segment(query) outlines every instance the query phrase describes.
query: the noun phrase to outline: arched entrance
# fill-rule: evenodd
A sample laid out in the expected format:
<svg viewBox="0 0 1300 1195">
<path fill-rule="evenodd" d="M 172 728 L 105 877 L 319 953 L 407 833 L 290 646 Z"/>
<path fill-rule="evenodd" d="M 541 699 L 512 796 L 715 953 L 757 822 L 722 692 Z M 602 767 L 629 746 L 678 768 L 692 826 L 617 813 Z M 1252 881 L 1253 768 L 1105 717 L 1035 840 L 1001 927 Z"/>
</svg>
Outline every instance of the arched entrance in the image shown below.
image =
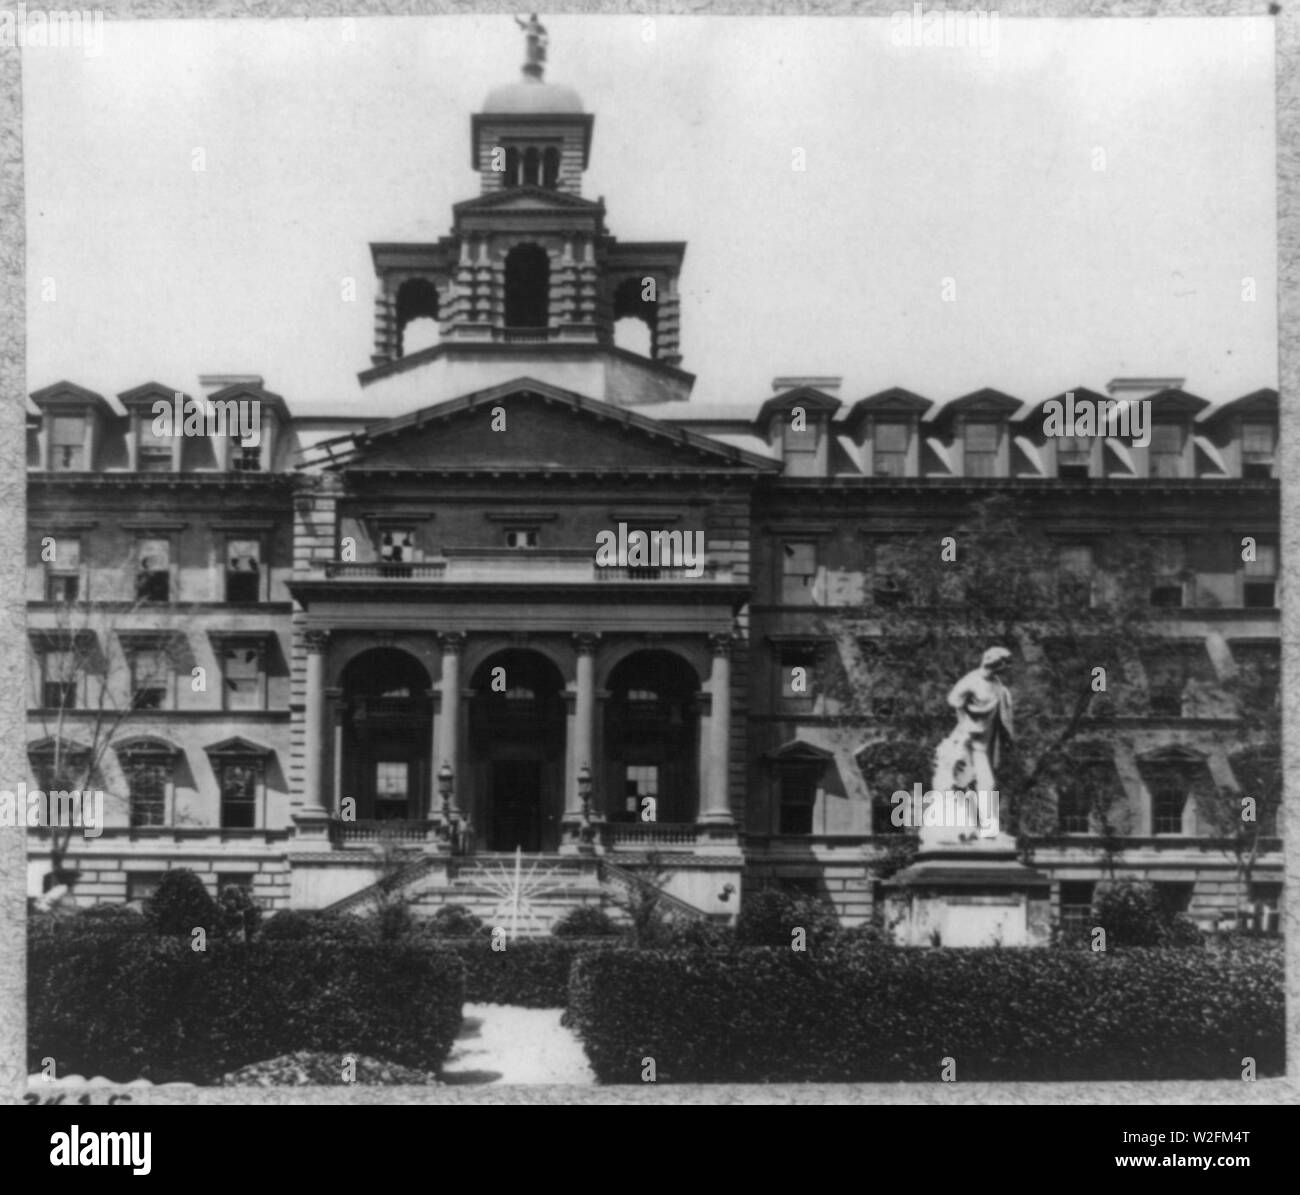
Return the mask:
<svg viewBox="0 0 1300 1195">
<path fill-rule="evenodd" d="M 609 675 L 605 720 L 605 817 L 611 821 L 640 821 L 647 797 L 654 797 L 654 821 L 677 823 L 693 822 L 697 818 L 699 771 L 699 681 L 693 669 L 683 659 L 667 651 L 649 650 L 634 652 L 618 664 Z"/>
<path fill-rule="evenodd" d="M 429 766 L 431 727 L 430 676 L 420 662 L 406 652 L 392 648 L 376 648 L 361 653 L 347 664 L 341 678 L 343 704 L 342 798 L 351 797 L 355 800 L 358 820 L 420 819 L 426 816 L 431 785 Z"/>
<path fill-rule="evenodd" d="M 491 851 L 550 851 L 559 847 L 565 764 L 565 732 L 564 679 L 554 664 L 538 652 L 521 649 L 500 651 L 483 662 L 473 674 L 469 726 L 471 764 L 474 776 L 474 837 L 479 844 Z"/>
</svg>

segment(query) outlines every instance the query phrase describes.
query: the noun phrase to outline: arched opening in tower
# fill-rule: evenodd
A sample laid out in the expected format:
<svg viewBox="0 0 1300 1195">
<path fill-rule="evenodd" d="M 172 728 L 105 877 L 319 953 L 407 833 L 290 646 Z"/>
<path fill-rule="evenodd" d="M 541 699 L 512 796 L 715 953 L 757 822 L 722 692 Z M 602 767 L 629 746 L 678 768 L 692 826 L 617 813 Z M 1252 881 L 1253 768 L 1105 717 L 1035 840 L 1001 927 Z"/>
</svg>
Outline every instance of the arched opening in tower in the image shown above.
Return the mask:
<svg viewBox="0 0 1300 1195">
<path fill-rule="evenodd" d="M 525 185 L 537 186 L 540 182 L 541 160 L 540 151 L 535 147 L 530 147 L 525 150 L 523 157 L 523 181 Z"/>
<path fill-rule="evenodd" d="M 542 158 L 543 186 L 549 189 L 556 189 L 558 185 L 560 153 L 556 147 L 549 147 L 544 150 Z"/>
<path fill-rule="evenodd" d="M 648 276 L 625 279 L 616 289 L 613 299 L 614 331 L 615 346 L 645 357 L 657 357 L 657 315 L 658 281 Z"/>
<path fill-rule="evenodd" d="M 545 329 L 549 322 L 549 259 L 545 250 L 536 244 L 520 244 L 509 251 L 505 264 L 505 322 L 508 327 L 519 329 Z"/>
<path fill-rule="evenodd" d="M 401 357 L 437 344 L 439 340 L 439 307 L 436 289 L 428 279 L 412 278 L 401 284 L 396 297 L 397 356 Z"/>
</svg>

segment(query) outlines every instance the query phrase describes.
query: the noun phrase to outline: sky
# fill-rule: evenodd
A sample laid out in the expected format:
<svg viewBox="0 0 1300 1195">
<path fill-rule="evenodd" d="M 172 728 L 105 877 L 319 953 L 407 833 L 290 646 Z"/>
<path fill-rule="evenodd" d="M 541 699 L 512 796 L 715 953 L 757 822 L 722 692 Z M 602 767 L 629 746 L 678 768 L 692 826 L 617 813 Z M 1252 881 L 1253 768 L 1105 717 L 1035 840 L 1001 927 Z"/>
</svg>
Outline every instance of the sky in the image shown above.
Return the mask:
<svg viewBox="0 0 1300 1195">
<path fill-rule="evenodd" d="M 941 401 L 988 385 L 1029 400 L 1123 376 L 1174 376 L 1216 403 L 1277 382 L 1273 28 L 1266 18 L 1128 20 L 1000 19 L 978 45 L 900 45 L 905 28 L 881 18 L 542 16 L 550 35 L 547 80 L 574 86 L 597 119 L 584 195 L 605 198 L 609 228 L 620 240 L 684 240 L 681 365 L 697 375 L 696 401 L 756 403 L 778 375 L 841 375 L 847 402 L 896 384 Z M 493 86 L 517 79 L 524 39 L 507 14 L 420 18 L 105 22 L 102 49 L 28 47 L 23 53 L 30 390 L 65 378 L 109 396 L 150 379 L 194 393 L 199 373 L 257 373 L 299 413 L 363 410 L 356 374 L 371 365 L 374 284 L 369 241 L 430 241 L 450 232 L 452 203 L 479 193 L 469 154 L 470 117 Z"/>
</svg>

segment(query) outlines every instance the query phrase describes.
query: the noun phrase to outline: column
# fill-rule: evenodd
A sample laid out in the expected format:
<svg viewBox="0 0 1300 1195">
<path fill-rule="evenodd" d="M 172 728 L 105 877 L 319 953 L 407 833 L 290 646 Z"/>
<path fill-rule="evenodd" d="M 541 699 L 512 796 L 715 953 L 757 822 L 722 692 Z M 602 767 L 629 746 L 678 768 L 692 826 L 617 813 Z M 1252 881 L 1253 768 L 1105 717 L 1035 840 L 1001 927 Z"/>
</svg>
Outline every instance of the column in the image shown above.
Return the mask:
<svg viewBox="0 0 1300 1195">
<path fill-rule="evenodd" d="M 567 755 L 568 765 L 566 781 L 564 823 L 575 825 L 581 824 L 582 805 L 578 789 L 578 775 L 584 764 L 590 769 L 594 788 L 599 772 L 592 754 L 595 701 L 594 678 L 594 658 L 599 640 L 598 634 L 580 633 L 572 636 L 576 652 L 576 691 L 572 724 L 572 741 Z"/>
<path fill-rule="evenodd" d="M 437 793 L 437 774 L 445 762 L 453 772 L 452 812 L 463 810 L 461 795 L 464 783 L 459 752 L 460 738 L 460 663 L 466 635 L 459 632 L 440 634 L 439 641 L 442 653 L 440 725 L 438 739 L 441 757 L 433 762 L 433 776 L 432 780 L 435 808 L 441 811 L 441 800 Z"/>
<path fill-rule="evenodd" d="M 331 750 L 332 779 L 331 790 L 331 799 L 326 807 L 333 817 L 341 815 L 342 789 L 342 763 L 343 729 L 346 710 L 342 699 L 343 691 L 340 687 L 331 687 L 325 691 L 331 713 L 330 722 L 332 739 Z"/>
<path fill-rule="evenodd" d="M 730 714 L 730 668 L 733 639 L 731 633 L 709 635 L 712 663 L 710 689 L 711 711 L 707 736 L 701 736 L 701 747 L 707 754 L 701 771 L 707 779 L 701 799 L 698 821 L 719 825 L 731 825 L 733 820 L 729 800 Z"/>
<path fill-rule="evenodd" d="M 303 633 L 307 653 L 304 725 L 305 731 L 303 773 L 303 811 L 322 816 L 325 812 L 322 800 L 321 781 L 326 695 L 324 685 L 324 662 L 329 640 L 329 631 L 318 628 L 309 628 Z"/>
</svg>

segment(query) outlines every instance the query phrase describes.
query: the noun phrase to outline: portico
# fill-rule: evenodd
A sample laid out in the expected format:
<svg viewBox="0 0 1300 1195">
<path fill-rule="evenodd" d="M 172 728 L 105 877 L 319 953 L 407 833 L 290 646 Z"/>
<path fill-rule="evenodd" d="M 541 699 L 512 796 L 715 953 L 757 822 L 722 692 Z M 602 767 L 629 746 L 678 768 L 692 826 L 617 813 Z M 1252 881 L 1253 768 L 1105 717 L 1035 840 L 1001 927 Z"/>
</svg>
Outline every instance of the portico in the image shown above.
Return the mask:
<svg viewBox="0 0 1300 1195">
<path fill-rule="evenodd" d="M 651 634 L 606 630 L 395 629 L 375 632 L 336 614 L 332 626 L 304 630 L 306 692 L 303 710 L 303 815 L 327 820 L 335 849 L 391 838 L 467 851 L 566 852 L 590 844 L 595 851 L 670 848 L 675 851 L 735 836 L 729 789 L 732 632 L 715 630 Z M 440 790 L 440 776 L 452 780 L 447 801 Z"/>
</svg>

